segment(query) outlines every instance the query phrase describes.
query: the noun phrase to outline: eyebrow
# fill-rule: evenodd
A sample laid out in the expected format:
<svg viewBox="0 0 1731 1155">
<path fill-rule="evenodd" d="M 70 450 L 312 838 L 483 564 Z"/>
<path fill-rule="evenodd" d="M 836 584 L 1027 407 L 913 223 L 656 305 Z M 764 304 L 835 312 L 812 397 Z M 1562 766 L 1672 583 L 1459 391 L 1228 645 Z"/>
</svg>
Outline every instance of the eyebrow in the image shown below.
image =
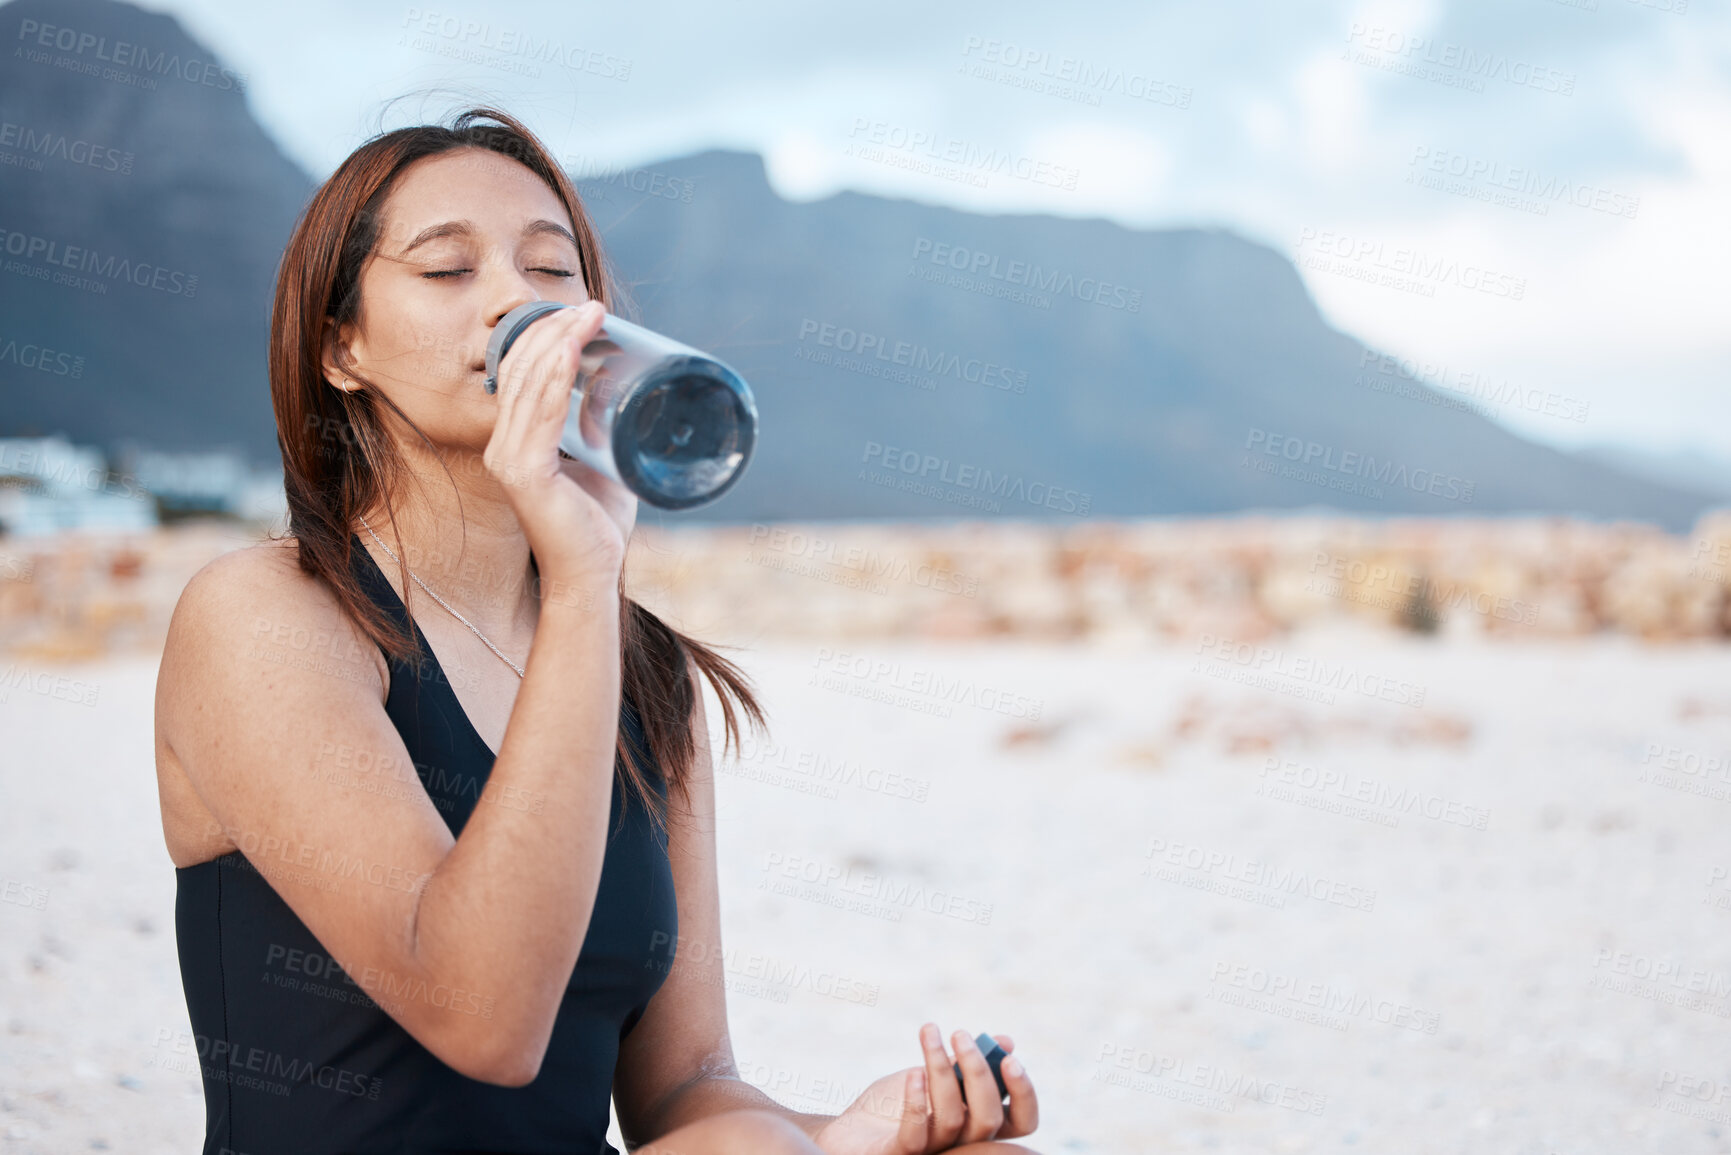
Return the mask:
<svg viewBox="0 0 1731 1155">
<path fill-rule="evenodd" d="M 473 235 L 474 229 L 472 223 L 466 220 L 452 220 L 433 225 L 423 230 L 400 251 L 399 256 L 405 256 L 421 245 L 440 238 Z M 551 220 L 538 219 L 525 226 L 523 233 L 524 237 L 546 234 L 552 234 L 564 237 L 575 249 L 577 241 L 567 228 Z"/>
</svg>

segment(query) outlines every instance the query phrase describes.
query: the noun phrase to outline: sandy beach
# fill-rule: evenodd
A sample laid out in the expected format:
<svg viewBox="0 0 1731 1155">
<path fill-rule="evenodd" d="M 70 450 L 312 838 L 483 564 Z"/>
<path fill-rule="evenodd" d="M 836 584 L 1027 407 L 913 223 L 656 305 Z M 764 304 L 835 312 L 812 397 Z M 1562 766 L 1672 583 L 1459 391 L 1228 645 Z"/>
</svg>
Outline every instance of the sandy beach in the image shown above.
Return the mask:
<svg viewBox="0 0 1731 1155">
<path fill-rule="evenodd" d="M 772 710 L 773 733 L 723 761 L 718 777 L 724 944 L 735 1046 L 743 1075 L 797 1109 L 837 1111 L 869 1080 L 913 1061 L 918 1023 L 1012 1034 L 1041 1093 L 1043 1124 L 1032 1142 L 1046 1152 L 1718 1152 L 1731 1150 L 1731 958 L 1730 810 L 1731 698 L 1722 651 L 1701 642 L 1656 646 L 1625 638 L 1509 642 L 1414 637 L 1334 623 L 1249 649 L 1226 642 L 1161 646 L 782 642 L 739 653 Z M 80 663 L 13 662 L 0 712 L 6 743 L 0 812 L 0 1151 L 25 1153 L 111 1150 L 148 1155 L 196 1150 L 203 1117 L 173 941 L 173 873 L 161 843 L 150 753 L 153 656 Z"/>
</svg>

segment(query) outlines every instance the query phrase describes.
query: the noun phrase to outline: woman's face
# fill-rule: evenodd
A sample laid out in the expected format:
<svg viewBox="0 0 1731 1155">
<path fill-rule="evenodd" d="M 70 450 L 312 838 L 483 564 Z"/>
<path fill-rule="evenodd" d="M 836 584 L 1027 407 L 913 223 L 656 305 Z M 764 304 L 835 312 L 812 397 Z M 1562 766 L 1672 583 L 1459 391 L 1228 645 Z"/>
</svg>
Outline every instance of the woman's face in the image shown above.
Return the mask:
<svg viewBox="0 0 1731 1155">
<path fill-rule="evenodd" d="M 385 393 L 439 449 L 483 450 L 492 434 L 498 401 L 484 390 L 485 349 L 495 323 L 514 307 L 537 298 L 579 305 L 588 299 L 570 217 L 551 188 L 525 165 L 491 150 L 466 147 L 417 160 L 402 170 L 383 205 L 378 240 L 360 275 L 360 301 L 356 320 L 334 336 L 345 344 L 355 374 Z M 326 377 L 337 388 L 349 383 L 341 365 L 326 350 Z M 408 442 L 420 440 L 404 430 Z"/>
</svg>

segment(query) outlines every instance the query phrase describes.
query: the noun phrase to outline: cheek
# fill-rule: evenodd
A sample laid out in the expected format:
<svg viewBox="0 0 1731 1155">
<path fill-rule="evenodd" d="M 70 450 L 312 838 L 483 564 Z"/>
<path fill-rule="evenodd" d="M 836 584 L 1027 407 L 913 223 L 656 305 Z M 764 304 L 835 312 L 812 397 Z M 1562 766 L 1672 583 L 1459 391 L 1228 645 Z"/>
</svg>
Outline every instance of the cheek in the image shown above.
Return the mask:
<svg viewBox="0 0 1731 1155">
<path fill-rule="evenodd" d="M 496 398 L 485 393 L 479 375 L 465 375 L 452 379 L 380 382 L 387 394 L 422 432 L 437 445 L 483 448 L 492 433 L 498 406 Z"/>
<path fill-rule="evenodd" d="M 471 310 L 440 310 L 427 303 L 418 307 L 401 309 L 387 324 L 380 326 L 382 339 L 374 350 L 383 370 L 399 380 L 417 382 L 442 390 L 464 379 L 469 366 L 484 357 L 484 350 L 470 349 L 465 321 L 471 319 Z"/>
<path fill-rule="evenodd" d="M 497 409 L 497 400 L 485 392 L 481 376 L 468 368 L 479 356 L 465 343 L 464 328 L 430 306 L 398 308 L 388 318 L 376 309 L 369 321 L 366 373 L 421 430 L 436 442 L 472 442 L 477 430 L 489 436 Z"/>
</svg>

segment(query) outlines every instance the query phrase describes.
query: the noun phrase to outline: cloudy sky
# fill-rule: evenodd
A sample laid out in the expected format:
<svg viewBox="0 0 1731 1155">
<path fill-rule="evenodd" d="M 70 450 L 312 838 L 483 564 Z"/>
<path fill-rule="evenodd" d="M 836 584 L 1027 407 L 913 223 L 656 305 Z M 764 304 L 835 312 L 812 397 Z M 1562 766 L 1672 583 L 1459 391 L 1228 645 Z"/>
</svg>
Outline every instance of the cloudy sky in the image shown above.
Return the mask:
<svg viewBox="0 0 1731 1155">
<path fill-rule="evenodd" d="M 1723 0 L 1310 0 L 1130 1 L 1081 5 L 775 0 L 597 4 L 568 0 L 473 0 L 420 7 L 376 0 L 300 0 L 293 6 L 181 0 L 145 6 L 172 13 L 248 80 L 254 112 L 296 160 L 321 177 L 373 130 L 446 113 L 457 101 L 494 100 L 526 119 L 561 153 L 597 166 L 632 166 L 710 146 L 760 151 L 781 194 L 803 200 L 850 188 L 985 211 L 1104 216 L 1134 227 L 1227 227 L 1292 255 L 1331 323 L 1462 388 L 1560 399 L 1537 412 L 1506 411 L 1509 424 L 1556 445 L 1616 443 L 1665 452 L 1700 449 L 1731 461 L 1731 289 L 1731 16 Z M 996 155 L 1012 162 L 983 183 L 963 179 L 969 162 Z"/>
</svg>

